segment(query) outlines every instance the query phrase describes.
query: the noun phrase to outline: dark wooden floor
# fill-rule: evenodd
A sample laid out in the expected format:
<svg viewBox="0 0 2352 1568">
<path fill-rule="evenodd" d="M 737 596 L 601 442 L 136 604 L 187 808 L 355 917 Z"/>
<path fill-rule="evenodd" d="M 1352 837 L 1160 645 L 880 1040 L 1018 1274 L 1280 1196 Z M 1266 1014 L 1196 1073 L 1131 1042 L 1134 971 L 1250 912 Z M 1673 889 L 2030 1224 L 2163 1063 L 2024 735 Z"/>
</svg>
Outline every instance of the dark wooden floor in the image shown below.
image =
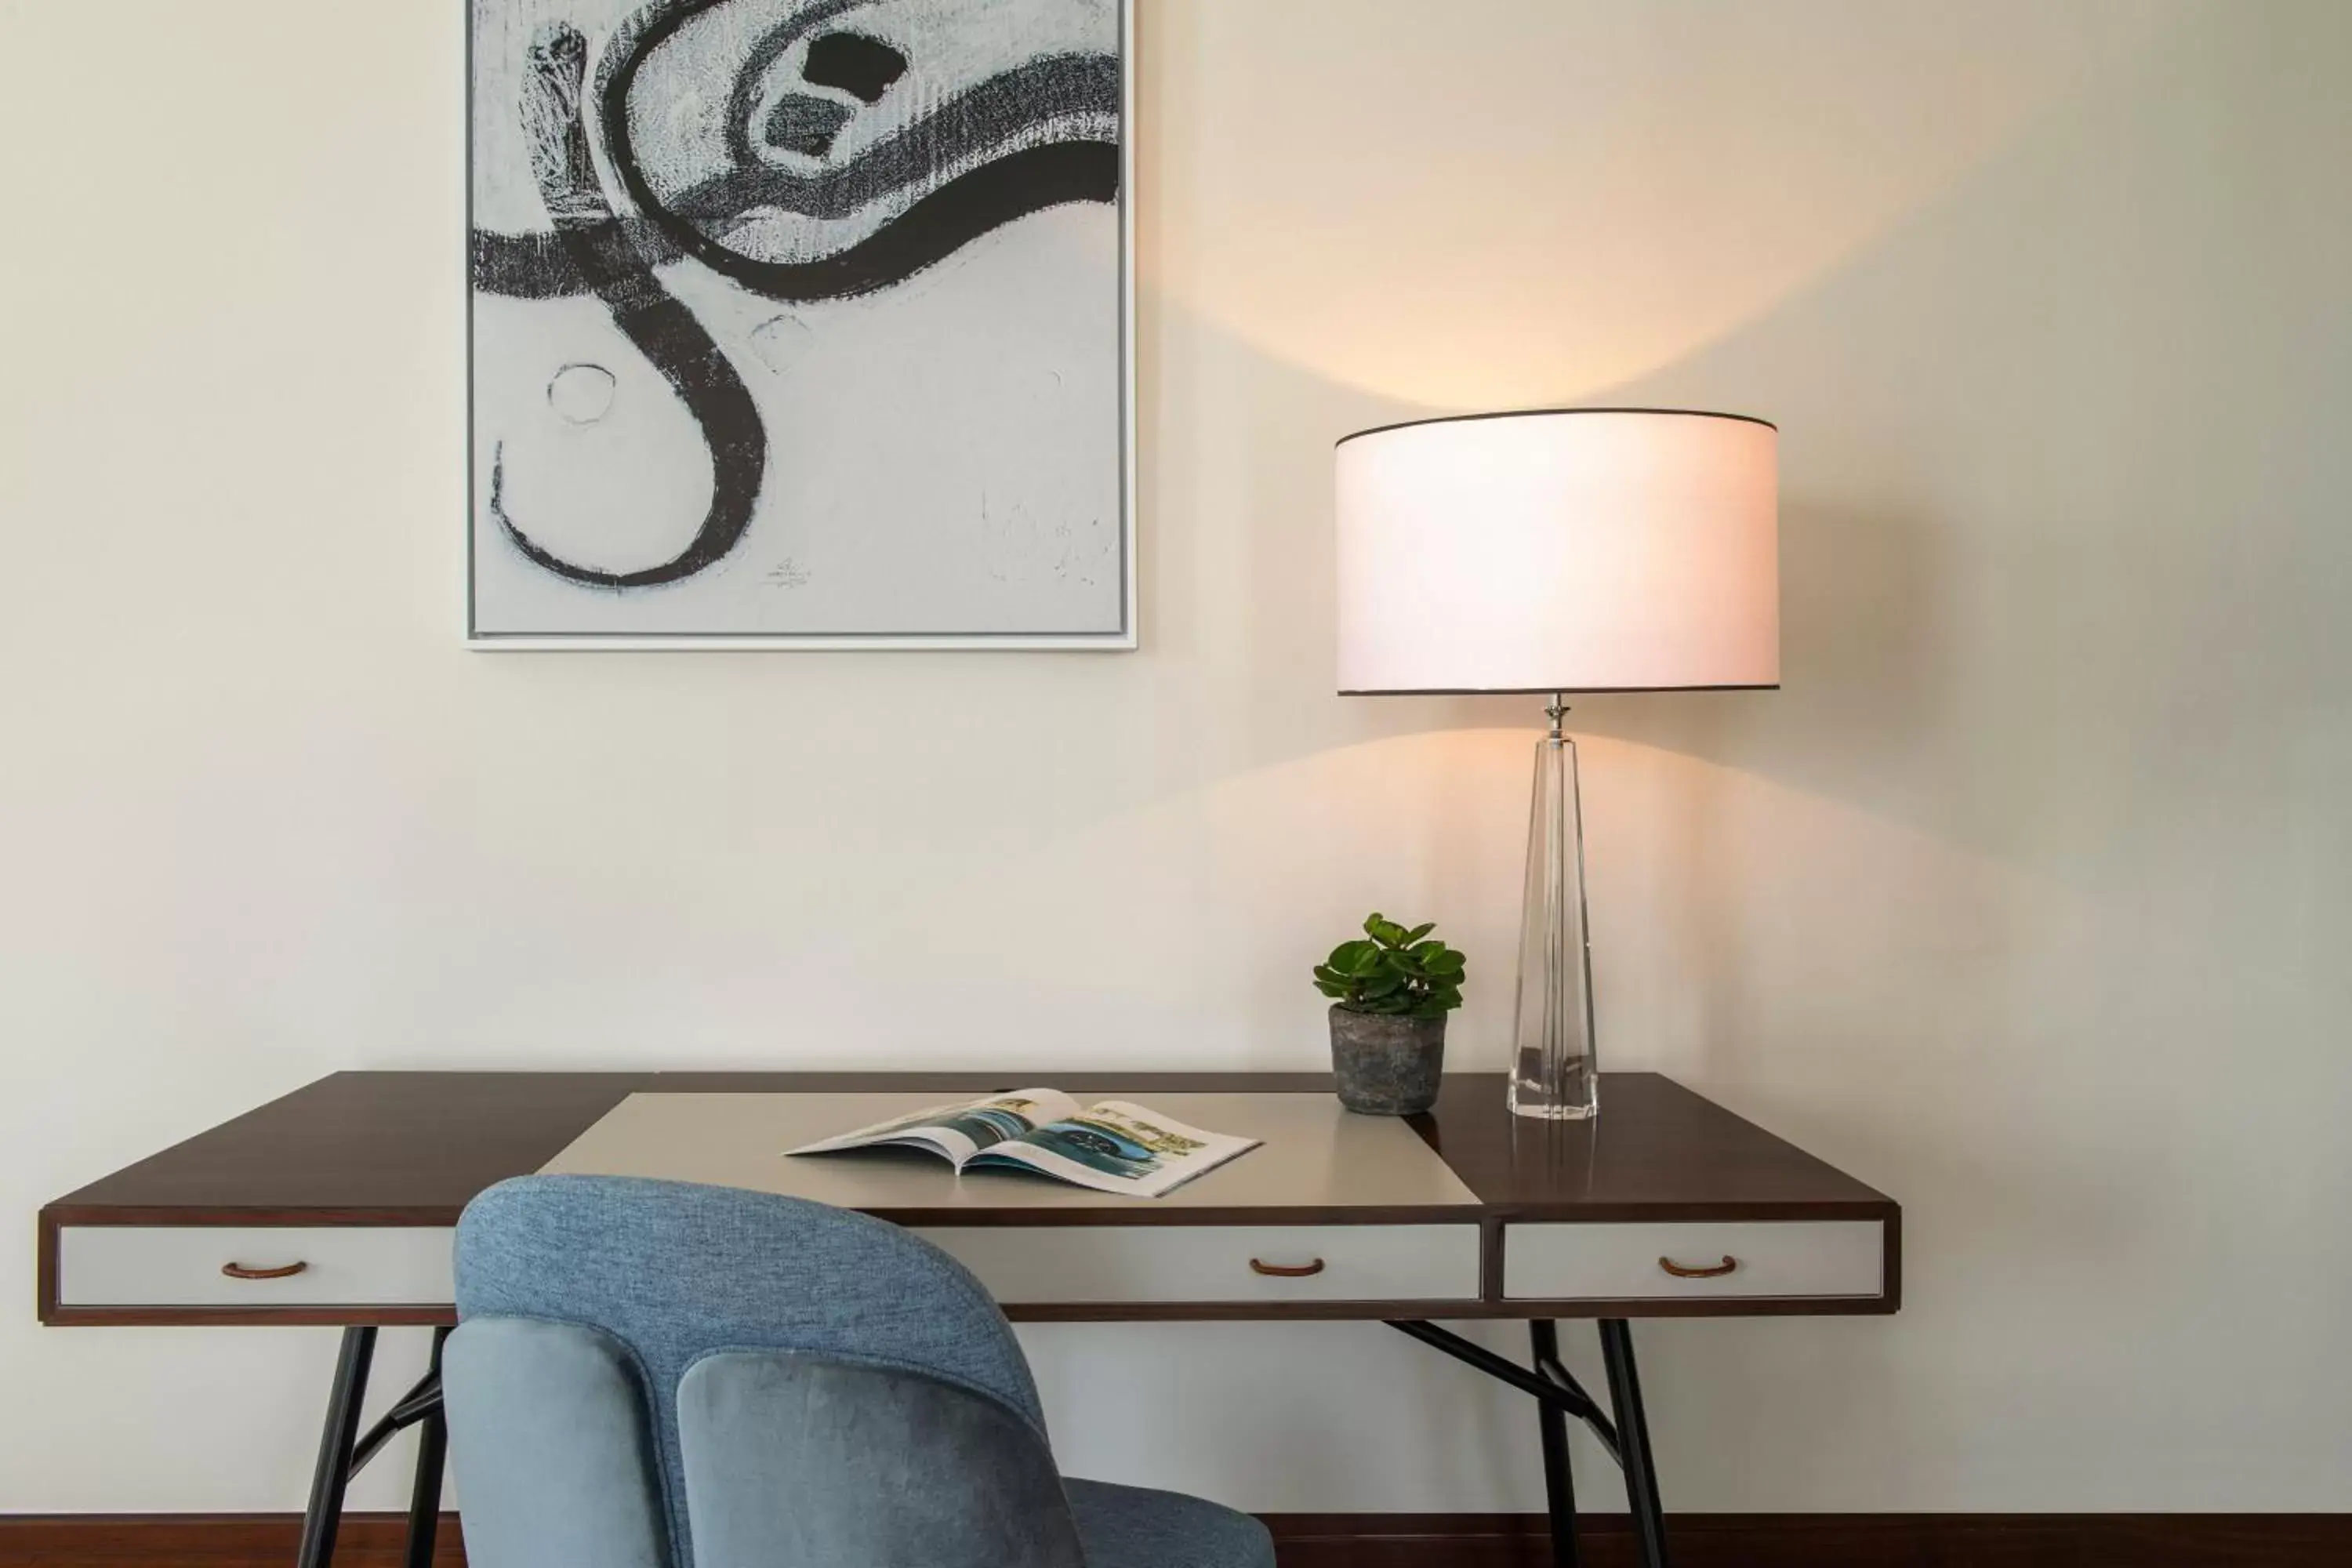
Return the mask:
<svg viewBox="0 0 2352 1568">
<path fill-rule="evenodd" d="M 1675 1568 L 2352 1568 L 2352 1514 L 2231 1516 L 1685 1515 L 1672 1520 L 1668 1537 Z M 1294 1516 L 1271 1517 L 1282 1568 L 1551 1568 L 1548 1537 L 1538 1516 Z M 1580 1533 L 1583 1568 L 1633 1568 L 1636 1560 L 1630 1521 L 1622 1515 L 1588 1517 Z"/>
<path fill-rule="evenodd" d="M 2352 1514 L 2204 1516 L 1689 1515 L 1675 1520 L 1670 1533 L 1675 1568 L 2352 1568 Z M 285 1568 L 295 1553 L 299 1522 L 290 1516 L 191 1516 L 0 1517 L 0 1568 Z M 1282 1568 L 1550 1568 L 1541 1521 L 1532 1516 L 1271 1515 Z M 401 1568 L 402 1521 L 373 1514 L 347 1521 L 336 1568 Z M 1633 1539 L 1623 1516 L 1588 1518 L 1582 1535 L 1585 1568 L 1633 1568 Z M 454 1515 L 443 1531 L 436 1568 L 462 1568 L 465 1560 Z"/>
</svg>

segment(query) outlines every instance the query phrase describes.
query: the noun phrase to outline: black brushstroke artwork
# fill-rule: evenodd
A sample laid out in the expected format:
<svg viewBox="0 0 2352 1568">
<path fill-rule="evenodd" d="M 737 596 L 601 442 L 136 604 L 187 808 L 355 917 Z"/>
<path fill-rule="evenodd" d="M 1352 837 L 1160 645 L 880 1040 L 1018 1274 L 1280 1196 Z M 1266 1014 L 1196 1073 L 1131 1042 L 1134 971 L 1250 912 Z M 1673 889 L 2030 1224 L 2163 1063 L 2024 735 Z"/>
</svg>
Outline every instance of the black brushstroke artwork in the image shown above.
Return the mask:
<svg viewBox="0 0 2352 1568">
<path fill-rule="evenodd" d="M 869 105 L 878 101 L 884 91 L 902 76 L 909 64 L 905 56 L 883 40 L 844 30 L 819 37 L 810 43 L 802 74 L 812 86 L 835 88 L 848 92 Z"/>
<path fill-rule="evenodd" d="M 853 117 L 854 110 L 836 100 L 793 93 L 777 101 L 763 128 L 763 140 L 772 147 L 815 159 L 829 154 L 835 140 Z"/>
<path fill-rule="evenodd" d="M 754 513 L 767 462 L 767 435 L 751 394 L 719 346 L 688 308 L 667 292 L 627 241 L 597 183 L 580 108 L 587 58 L 587 39 L 574 27 L 551 27 L 533 47 L 522 105 L 534 170 L 548 213 L 577 270 L 607 307 L 616 326 L 663 375 L 703 430 L 713 461 L 713 496 L 703 523 L 684 552 L 657 566 L 622 574 L 567 563 L 534 542 L 512 519 L 506 504 L 503 447 L 493 457 L 489 511 L 512 542 L 533 563 L 572 582 L 618 589 L 657 585 L 690 577 L 726 555 L 741 538 Z"/>
<path fill-rule="evenodd" d="M 623 590 L 681 582 L 725 558 L 745 534 L 756 510 L 769 458 L 767 433 L 750 392 L 714 339 L 658 279 L 655 268 L 690 259 L 766 298 L 791 303 L 857 297 L 898 284 L 994 229 L 1056 205 L 1118 201 L 1121 162 L 1114 132 L 1122 106 L 1121 64 L 1114 54 L 1072 53 L 1040 56 L 950 96 L 897 133 L 834 165 L 803 174 L 766 161 L 763 149 L 824 160 L 856 112 L 834 99 L 790 90 L 771 102 L 764 90 L 778 62 L 806 39 L 800 80 L 877 104 L 918 64 L 886 41 L 847 29 L 810 36 L 862 0 L 821 0 L 760 39 L 737 74 L 724 124 L 728 167 L 666 197 L 641 163 L 628 109 L 643 67 L 691 21 L 735 0 L 659 0 L 625 23 L 604 51 L 592 100 L 585 83 L 588 41 L 575 27 L 552 26 L 534 44 L 519 110 L 553 233 L 513 235 L 475 229 L 471 237 L 472 283 L 480 293 L 531 300 L 593 295 L 672 388 L 700 428 L 713 460 L 713 497 L 702 525 L 683 552 L 654 567 L 619 573 L 566 562 L 534 541 L 510 516 L 501 444 L 493 457 L 489 510 L 513 545 L 540 567 L 574 583 Z M 794 258 L 758 253 L 754 218 L 764 211 L 822 220 L 847 218 L 904 200 L 904 209 L 832 253 Z M 590 145 L 591 115 L 628 213 L 604 188 Z"/>
</svg>

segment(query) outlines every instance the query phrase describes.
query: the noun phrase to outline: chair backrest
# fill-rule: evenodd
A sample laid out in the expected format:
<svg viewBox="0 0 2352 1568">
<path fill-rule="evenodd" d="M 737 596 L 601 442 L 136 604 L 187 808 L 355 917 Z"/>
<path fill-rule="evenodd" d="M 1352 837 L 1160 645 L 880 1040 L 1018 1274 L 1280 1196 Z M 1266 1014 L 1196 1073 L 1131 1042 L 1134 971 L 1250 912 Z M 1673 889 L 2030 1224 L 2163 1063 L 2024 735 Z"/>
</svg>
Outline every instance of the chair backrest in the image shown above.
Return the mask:
<svg viewBox="0 0 2352 1568">
<path fill-rule="evenodd" d="M 557 1176 L 510 1180 L 479 1195 L 461 1217 L 456 1247 L 459 1326 L 445 1352 L 444 1385 L 469 1560 L 479 1568 L 808 1568 L 861 1563 L 1083 1567 L 1073 1521 L 1050 1456 L 1034 1381 L 1010 1326 L 976 1280 L 946 1255 L 898 1227 L 824 1205 L 746 1191 L 619 1178 Z"/>
</svg>

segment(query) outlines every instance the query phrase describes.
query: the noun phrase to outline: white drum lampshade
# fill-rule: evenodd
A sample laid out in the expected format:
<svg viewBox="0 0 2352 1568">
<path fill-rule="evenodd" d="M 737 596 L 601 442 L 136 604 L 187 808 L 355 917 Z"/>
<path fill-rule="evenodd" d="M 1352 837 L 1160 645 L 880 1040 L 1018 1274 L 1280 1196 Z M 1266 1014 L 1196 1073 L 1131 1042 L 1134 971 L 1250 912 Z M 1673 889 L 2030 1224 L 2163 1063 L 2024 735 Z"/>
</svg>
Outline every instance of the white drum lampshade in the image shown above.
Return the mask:
<svg viewBox="0 0 2352 1568">
<path fill-rule="evenodd" d="M 1567 693 L 1776 687 L 1780 683 L 1776 427 L 1747 416 L 1681 411 L 1606 409 L 1515 413 L 1426 421 L 1363 432 L 1339 443 L 1337 463 L 1339 684 L 1342 693 L 1549 692 L 1550 732 L 1538 744 L 1507 1094 L 1513 1112 L 1565 1121 L 1597 1114 L 1599 1085 L 1575 742 L 1562 731 Z"/>
<path fill-rule="evenodd" d="M 1776 427 L 1746 416 L 1673 411 L 1570 410 L 1437 419 L 1347 437 L 1338 447 L 1339 686 L 1343 693 L 1593 691 L 1777 687 L 1779 680 Z"/>
</svg>

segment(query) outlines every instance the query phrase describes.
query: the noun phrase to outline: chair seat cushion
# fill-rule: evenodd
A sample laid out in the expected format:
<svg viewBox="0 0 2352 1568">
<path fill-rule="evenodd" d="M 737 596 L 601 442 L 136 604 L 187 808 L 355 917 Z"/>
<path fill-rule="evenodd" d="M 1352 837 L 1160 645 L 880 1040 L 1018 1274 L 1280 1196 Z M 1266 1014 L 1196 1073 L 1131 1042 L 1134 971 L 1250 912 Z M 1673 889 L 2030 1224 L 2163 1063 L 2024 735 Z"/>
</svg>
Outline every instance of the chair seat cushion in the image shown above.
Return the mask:
<svg viewBox="0 0 2352 1568">
<path fill-rule="evenodd" d="M 1249 1515 L 1188 1495 L 1072 1479 L 1065 1484 L 1090 1568 L 1276 1568 L 1272 1537 L 1263 1524 Z"/>
</svg>

